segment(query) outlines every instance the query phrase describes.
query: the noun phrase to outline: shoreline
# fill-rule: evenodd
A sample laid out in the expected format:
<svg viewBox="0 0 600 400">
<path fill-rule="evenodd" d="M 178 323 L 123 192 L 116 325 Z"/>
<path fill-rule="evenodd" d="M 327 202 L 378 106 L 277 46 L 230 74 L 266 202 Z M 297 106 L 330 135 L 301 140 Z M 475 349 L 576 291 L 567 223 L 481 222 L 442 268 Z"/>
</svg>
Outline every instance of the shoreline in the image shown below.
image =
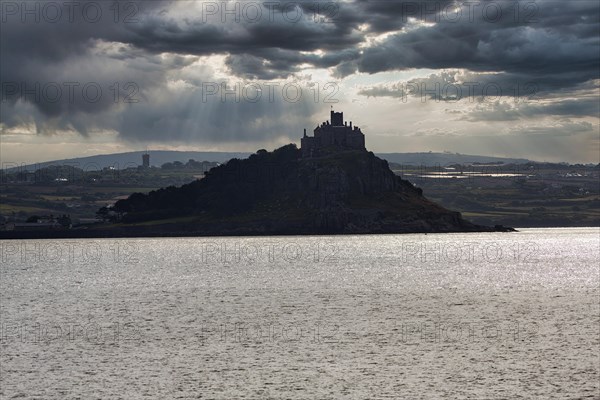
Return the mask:
<svg viewBox="0 0 600 400">
<path fill-rule="evenodd" d="M 471 229 L 439 230 L 424 230 L 368 231 L 347 232 L 318 230 L 308 230 L 301 232 L 292 230 L 286 231 L 253 231 L 245 230 L 213 231 L 195 231 L 175 230 L 151 231 L 144 228 L 140 229 L 124 228 L 126 229 L 87 230 L 23 231 L 8 231 L 0 232 L 0 240 L 54 239 L 132 238 L 187 237 L 252 237 L 275 236 L 332 236 L 355 235 L 384 235 L 409 234 L 466 233 L 497 232 L 519 232 L 515 229 L 510 227 L 482 227 Z"/>
</svg>

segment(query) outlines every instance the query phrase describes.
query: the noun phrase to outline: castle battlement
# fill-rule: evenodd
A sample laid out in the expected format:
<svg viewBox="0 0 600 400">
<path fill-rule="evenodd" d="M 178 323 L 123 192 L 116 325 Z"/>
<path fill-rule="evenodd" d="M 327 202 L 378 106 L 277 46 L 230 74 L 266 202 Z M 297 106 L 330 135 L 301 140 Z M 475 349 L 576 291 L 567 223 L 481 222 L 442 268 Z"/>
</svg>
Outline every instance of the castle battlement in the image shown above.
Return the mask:
<svg viewBox="0 0 600 400">
<path fill-rule="evenodd" d="M 365 145 L 365 138 L 360 128 L 353 126 L 351 120 L 349 124 L 343 119 L 343 112 L 336 112 L 332 110 L 330 114 L 330 121 L 323 122 L 321 125 L 316 127 L 313 132 L 314 136 L 310 137 L 306 135 L 306 128 L 304 131 L 304 135 L 301 140 L 302 157 L 307 157 L 318 156 L 321 151 L 326 148 L 333 148 L 341 151 L 348 150 L 366 150 Z"/>
</svg>

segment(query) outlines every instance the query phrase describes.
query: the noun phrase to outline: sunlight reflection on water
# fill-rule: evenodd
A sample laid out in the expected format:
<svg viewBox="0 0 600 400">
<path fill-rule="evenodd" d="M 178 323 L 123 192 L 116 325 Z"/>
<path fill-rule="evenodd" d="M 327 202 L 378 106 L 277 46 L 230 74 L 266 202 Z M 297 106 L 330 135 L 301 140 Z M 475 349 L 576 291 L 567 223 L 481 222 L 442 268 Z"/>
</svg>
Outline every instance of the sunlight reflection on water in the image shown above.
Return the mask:
<svg viewBox="0 0 600 400">
<path fill-rule="evenodd" d="M 46 398 L 203 398 L 431 398 L 573 398 L 598 396 L 599 369 L 599 230 L 595 228 L 573 229 L 524 229 L 517 233 L 223 238 L 117 239 L 54 241 L 2 241 L 1 289 L 1 397 Z"/>
</svg>

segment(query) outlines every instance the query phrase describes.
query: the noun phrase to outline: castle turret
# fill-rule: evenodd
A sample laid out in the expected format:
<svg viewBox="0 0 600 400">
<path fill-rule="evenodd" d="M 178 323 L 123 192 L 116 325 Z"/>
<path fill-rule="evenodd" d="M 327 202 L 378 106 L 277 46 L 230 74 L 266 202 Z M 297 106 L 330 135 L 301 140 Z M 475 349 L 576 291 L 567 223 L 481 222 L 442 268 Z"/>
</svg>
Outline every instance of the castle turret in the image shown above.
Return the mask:
<svg viewBox="0 0 600 400">
<path fill-rule="evenodd" d="M 343 119 L 343 112 L 335 112 L 332 110 L 330 115 L 331 125 L 334 126 L 344 126 Z"/>
</svg>

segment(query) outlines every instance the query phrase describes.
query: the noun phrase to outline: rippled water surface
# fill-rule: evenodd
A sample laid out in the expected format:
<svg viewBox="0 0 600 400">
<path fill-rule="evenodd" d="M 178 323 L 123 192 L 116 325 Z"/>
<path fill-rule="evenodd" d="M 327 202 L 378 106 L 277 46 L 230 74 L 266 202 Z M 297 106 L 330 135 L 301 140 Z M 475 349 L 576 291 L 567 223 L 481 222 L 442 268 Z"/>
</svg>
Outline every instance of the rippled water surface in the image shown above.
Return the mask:
<svg viewBox="0 0 600 400">
<path fill-rule="evenodd" d="M 416 398 L 431 399 L 600 398 L 600 327 L 599 292 L 600 230 L 587 229 L 527 229 L 512 233 L 238 238 L 201 238 L 3 241 L 0 286 L 1 325 L 0 398 L 85 399 L 300 398 Z"/>
</svg>

